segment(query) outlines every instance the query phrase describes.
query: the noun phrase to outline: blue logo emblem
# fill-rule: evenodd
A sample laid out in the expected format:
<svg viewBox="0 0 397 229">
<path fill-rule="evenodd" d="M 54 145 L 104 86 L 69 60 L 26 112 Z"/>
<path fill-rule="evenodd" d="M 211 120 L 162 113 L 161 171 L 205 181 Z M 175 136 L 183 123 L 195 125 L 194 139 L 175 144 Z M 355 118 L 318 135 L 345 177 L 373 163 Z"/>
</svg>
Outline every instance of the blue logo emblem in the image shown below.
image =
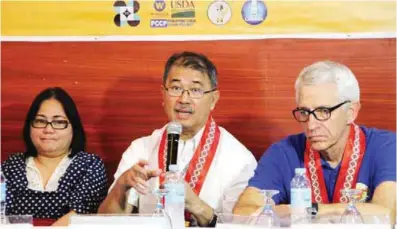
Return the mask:
<svg viewBox="0 0 397 229">
<path fill-rule="evenodd" d="M 152 19 L 150 22 L 150 27 L 155 28 L 166 28 L 168 25 L 168 21 L 165 19 Z"/>
<path fill-rule="evenodd" d="M 267 15 L 267 8 L 265 4 L 262 0 L 247 0 L 244 4 L 241 11 L 242 15 L 243 18 L 245 22 L 251 25 L 257 25 L 261 23 L 266 19 Z"/>
</svg>

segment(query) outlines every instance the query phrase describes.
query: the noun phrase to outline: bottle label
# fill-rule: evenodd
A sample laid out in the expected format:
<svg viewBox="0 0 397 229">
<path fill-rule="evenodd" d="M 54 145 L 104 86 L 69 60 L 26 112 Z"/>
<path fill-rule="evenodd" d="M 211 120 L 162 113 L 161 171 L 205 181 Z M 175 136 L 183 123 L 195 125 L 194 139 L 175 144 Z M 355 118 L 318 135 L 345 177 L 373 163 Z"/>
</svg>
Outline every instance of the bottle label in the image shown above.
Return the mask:
<svg viewBox="0 0 397 229">
<path fill-rule="evenodd" d="M 312 204 L 311 195 L 311 190 L 308 188 L 292 188 L 291 191 L 291 207 L 294 208 L 310 208 Z"/>
<path fill-rule="evenodd" d="M 1 202 L 6 201 L 6 182 L 4 182 L 0 184 L 0 198 Z"/>
<path fill-rule="evenodd" d="M 174 204 L 179 203 L 177 204 L 184 203 L 185 201 L 185 190 L 184 183 L 173 183 L 171 184 L 165 184 L 165 189 L 167 190 L 167 194 L 165 196 L 165 204 L 169 203 Z"/>
</svg>

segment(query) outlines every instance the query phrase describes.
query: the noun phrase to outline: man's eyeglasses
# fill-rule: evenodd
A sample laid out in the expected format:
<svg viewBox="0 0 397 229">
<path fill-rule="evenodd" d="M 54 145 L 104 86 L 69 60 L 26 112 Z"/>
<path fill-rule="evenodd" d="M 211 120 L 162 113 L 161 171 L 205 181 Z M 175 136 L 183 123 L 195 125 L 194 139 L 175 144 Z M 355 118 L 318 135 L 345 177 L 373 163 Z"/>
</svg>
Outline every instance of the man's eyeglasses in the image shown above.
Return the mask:
<svg viewBox="0 0 397 229">
<path fill-rule="evenodd" d="M 335 106 L 331 107 L 319 107 L 311 111 L 311 110 L 304 108 L 297 108 L 292 111 L 293 115 L 298 122 L 304 122 L 308 121 L 311 114 L 318 120 L 321 121 L 325 121 L 331 118 L 331 114 L 332 112 L 350 101 L 347 101 L 340 103 Z"/>
<path fill-rule="evenodd" d="M 66 129 L 68 126 L 69 122 L 66 120 L 54 120 L 50 122 L 44 119 L 35 119 L 31 122 L 31 126 L 34 128 L 39 128 L 43 129 L 47 127 L 48 124 L 50 124 L 53 129 L 59 130 Z"/>
<path fill-rule="evenodd" d="M 191 98 L 198 99 L 202 98 L 205 94 L 212 92 L 217 90 L 217 88 L 214 88 L 210 90 L 206 91 L 200 88 L 195 88 L 185 89 L 181 87 L 177 86 L 172 86 L 168 88 L 164 85 L 165 90 L 167 91 L 170 96 L 177 97 L 182 96 L 185 91 L 186 91 Z"/>
</svg>

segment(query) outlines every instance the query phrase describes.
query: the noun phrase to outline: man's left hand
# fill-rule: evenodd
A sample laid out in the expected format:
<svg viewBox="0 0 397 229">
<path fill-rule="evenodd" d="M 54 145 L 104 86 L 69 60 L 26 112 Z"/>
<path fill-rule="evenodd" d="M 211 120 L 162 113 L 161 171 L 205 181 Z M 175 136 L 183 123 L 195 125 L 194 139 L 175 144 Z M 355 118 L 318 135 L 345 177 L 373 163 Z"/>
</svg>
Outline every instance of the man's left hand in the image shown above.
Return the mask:
<svg viewBox="0 0 397 229">
<path fill-rule="evenodd" d="M 201 211 L 203 211 L 203 207 L 201 206 L 201 202 L 202 202 L 198 196 L 193 190 L 187 182 L 185 180 L 185 208 L 190 212 L 194 214 L 200 214 Z"/>
<path fill-rule="evenodd" d="M 185 183 L 185 207 L 189 212 L 193 214 L 197 221 L 200 226 L 207 226 L 209 222 L 213 219 L 214 215 L 214 210 L 207 204 L 198 197 L 198 196 L 186 181 Z"/>
</svg>

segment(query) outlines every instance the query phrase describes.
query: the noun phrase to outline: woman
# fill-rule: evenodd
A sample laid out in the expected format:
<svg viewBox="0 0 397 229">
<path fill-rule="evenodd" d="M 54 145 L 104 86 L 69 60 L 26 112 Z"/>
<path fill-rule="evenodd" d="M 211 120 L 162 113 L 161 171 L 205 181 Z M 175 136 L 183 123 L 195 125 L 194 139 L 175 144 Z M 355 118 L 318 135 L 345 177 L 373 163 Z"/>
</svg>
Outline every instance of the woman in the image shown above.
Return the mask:
<svg viewBox="0 0 397 229">
<path fill-rule="evenodd" d="M 86 138 L 82 124 L 75 104 L 71 97 L 61 88 L 56 87 L 44 90 L 33 101 L 28 112 L 23 131 L 23 136 L 26 147 L 26 152 L 13 154 L 2 165 L 3 172 L 7 180 L 6 215 L 33 215 L 35 225 L 43 225 L 63 226 L 68 225 L 70 216 L 74 214 L 96 213 L 98 207 L 105 197 L 107 188 L 107 179 L 103 161 L 97 156 L 84 152 Z"/>
</svg>

